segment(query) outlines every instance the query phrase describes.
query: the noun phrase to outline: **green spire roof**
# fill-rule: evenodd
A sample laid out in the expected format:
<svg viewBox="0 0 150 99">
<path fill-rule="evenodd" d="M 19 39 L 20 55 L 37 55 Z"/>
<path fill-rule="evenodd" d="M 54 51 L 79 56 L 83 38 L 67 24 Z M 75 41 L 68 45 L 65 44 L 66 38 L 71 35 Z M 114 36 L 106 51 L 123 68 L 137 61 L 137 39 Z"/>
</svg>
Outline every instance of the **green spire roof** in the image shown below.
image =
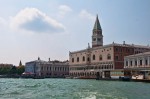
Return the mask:
<svg viewBox="0 0 150 99">
<path fill-rule="evenodd" d="M 99 23 L 98 15 L 97 15 L 96 19 L 93 30 L 101 30 L 100 21 Z"/>
</svg>

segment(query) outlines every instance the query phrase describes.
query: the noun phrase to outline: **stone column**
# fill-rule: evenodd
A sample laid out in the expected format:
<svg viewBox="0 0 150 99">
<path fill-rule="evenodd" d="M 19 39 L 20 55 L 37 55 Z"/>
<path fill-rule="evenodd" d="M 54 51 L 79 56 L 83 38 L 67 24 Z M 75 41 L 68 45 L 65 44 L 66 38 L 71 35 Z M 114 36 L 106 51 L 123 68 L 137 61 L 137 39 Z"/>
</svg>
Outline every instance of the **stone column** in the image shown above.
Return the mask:
<svg viewBox="0 0 150 99">
<path fill-rule="evenodd" d="M 134 68 L 135 66 L 135 59 L 136 58 L 132 59 L 132 64 Z"/>
<path fill-rule="evenodd" d="M 148 56 L 148 65 L 150 68 L 150 56 Z"/>
<path fill-rule="evenodd" d="M 146 67 L 144 66 L 146 65 L 144 56 L 143 55 L 142 62 L 142 67 Z"/>
<path fill-rule="evenodd" d="M 139 67 L 139 58 L 137 56 L 137 67 Z"/>
<path fill-rule="evenodd" d="M 128 67 L 130 67 L 130 59 L 128 59 Z"/>
<path fill-rule="evenodd" d="M 126 59 L 124 59 L 124 68 L 126 68 Z"/>
</svg>

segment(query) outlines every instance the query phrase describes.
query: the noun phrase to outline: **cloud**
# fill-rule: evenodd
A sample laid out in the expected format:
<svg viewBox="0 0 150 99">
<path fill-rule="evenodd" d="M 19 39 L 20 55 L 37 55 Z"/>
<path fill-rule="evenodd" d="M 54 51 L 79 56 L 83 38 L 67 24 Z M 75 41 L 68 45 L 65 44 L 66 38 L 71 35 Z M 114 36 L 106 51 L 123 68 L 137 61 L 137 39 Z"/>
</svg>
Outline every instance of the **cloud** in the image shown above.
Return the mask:
<svg viewBox="0 0 150 99">
<path fill-rule="evenodd" d="M 72 11 L 72 10 L 69 6 L 65 5 L 60 5 L 58 9 L 59 9 L 59 13 L 61 17 L 63 17 L 68 13 Z"/>
<path fill-rule="evenodd" d="M 8 30 L 8 21 L 5 19 L 1 17 L 0 18 L 0 29 L 1 33 L 7 30 Z"/>
<path fill-rule="evenodd" d="M 0 18 L 0 26 L 2 26 L 2 27 L 7 25 L 7 23 L 5 19 L 1 17 Z"/>
<path fill-rule="evenodd" d="M 91 21 L 95 20 L 95 16 L 90 13 L 86 10 L 81 10 L 80 14 L 79 12 L 79 17 L 83 18 L 84 19 L 93 20 Z"/>
<path fill-rule="evenodd" d="M 64 32 L 65 28 L 63 25 L 50 17 L 46 15 L 46 14 L 35 8 L 26 8 L 22 10 L 17 14 L 17 15 L 11 18 L 10 27 L 15 30 L 19 30 L 27 32 L 42 33 L 53 33 Z"/>
</svg>

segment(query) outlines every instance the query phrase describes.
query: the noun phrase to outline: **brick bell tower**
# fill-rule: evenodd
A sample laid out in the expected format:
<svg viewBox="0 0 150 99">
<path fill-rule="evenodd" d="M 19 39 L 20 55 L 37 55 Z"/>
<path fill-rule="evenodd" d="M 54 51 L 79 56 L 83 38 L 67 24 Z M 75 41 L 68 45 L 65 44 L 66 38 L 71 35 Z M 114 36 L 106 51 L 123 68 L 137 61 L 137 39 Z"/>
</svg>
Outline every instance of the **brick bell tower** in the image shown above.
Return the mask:
<svg viewBox="0 0 150 99">
<path fill-rule="evenodd" d="M 96 17 L 96 19 L 93 30 L 92 39 L 92 47 L 96 47 L 103 46 L 103 38 L 101 26 L 98 18 L 98 14 Z"/>
</svg>

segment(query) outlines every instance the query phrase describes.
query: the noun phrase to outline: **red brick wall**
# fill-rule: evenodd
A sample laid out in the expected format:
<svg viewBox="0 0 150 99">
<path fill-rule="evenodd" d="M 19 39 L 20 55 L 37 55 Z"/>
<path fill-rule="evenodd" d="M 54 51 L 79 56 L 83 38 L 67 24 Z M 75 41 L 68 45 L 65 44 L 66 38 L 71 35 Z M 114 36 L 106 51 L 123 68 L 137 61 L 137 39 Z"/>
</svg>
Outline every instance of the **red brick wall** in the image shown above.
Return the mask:
<svg viewBox="0 0 150 99">
<path fill-rule="evenodd" d="M 123 69 L 124 65 L 124 56 L 126 56 L 134 54 L 134 48 L 130 47 L 118 46 L 114 46 L 114 61 L 115 69 Z M 118 56 L 118 59 L 116 59 L 116 56 Z"/>
</svg>

